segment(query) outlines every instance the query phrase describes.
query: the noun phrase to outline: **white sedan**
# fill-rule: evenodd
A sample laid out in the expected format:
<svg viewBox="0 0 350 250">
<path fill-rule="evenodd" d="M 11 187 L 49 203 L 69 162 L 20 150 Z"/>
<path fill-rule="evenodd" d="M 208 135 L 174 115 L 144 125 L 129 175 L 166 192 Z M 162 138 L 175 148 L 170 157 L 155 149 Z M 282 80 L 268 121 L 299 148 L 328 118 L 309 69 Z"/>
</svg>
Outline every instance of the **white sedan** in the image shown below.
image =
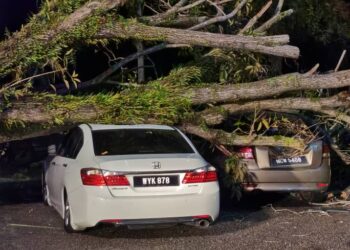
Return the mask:
<svg viewBox="0 0 350 250">
<path fill-rule="evenodd" d="M 67 134 L 62 144 L 57 151 L 54 145 L 49 147 L 49 157 L 46 162 L 43 177 L 43 198 L 45 203 L 55 208 L 64 220 L 64 227 L 67 232 L 81 231 L 89 227 L 93 227 L 100 223 L 110 223 L 129 226 L 153 224 L 175 224 L 179 223 L 190 224 L 206 227 L 217 219 L 219 212 L 219 188 L 216 169 L 211 166 L 202 158 L 188 138 L 176 128 L 158 125 L 95 125 L 85 124 L 74 128 Z"/>
</svg>

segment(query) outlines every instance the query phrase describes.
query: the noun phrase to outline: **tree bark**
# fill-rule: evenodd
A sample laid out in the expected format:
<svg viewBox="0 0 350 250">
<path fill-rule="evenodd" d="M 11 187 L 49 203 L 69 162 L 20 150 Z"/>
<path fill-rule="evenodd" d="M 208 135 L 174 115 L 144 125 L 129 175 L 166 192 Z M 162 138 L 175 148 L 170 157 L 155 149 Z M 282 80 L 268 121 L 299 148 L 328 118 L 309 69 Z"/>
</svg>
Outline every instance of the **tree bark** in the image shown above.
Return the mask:
<svg viewBox="0 0 350 250">
<path fill-rule="evenodd" d="M 140 56 L 137 60 L 138 69 L 137 70 L 138 84 L 144 83 L 145 81 L 145 63 L 144 56 Z M 143 15 L 143 0 L 138 0 L 137 5 L 137 16 L 140 17 Z M 137 41 L 139 40 L 135 41 L 135 46 L 137 50 L 138 51 L 136 52 L 141 54 L 144 49 L 144 46 L 142 41 Z"/>
<path fill-rule="evenodd" d="M 126 25 L 118 22 L 116 22 L 114 26 L 103 28 L 96 36 L 96 38 L 113 39 L 133 39 L 149 41 L 160 41 L 175 44 L 186 44 L 194 46 L 200 46 L 218 48 L 227 48 L 237 50 L 241 50 L 295 59 L 299 57 L 300 53 L 299 49 L 297 47 L 288 45 L 283 45 L 289 42 L 289 36 L 285 35 L 258 37 L 220 34 L 205 32 L 159 27 L 153 27 L 138 23 L 131 23 Z"/>
<path fill-rule="evenodd" d="M 233 146 L 252 146 L 250 145 L 259 146 L 274 146 L 287 147 L 302 150 L 305 148 L 305 144 L 303 140 L 287 137 L 280 137 L 276 138 L 269 136 L 260 136 L 256 135 L 252 136 L 241 136 L 231 133 L 225 132 L 221 130 L 211 129 L 204 129 L 198 126 L 191 125 L 187 124 L 180 127 L 181 130 L 186 133 L 195 135 L 207 140 L 215 144 Z"/>
<path fill-rule="evenodd" d="M 203 88 L 192 88 L 185 91 L 183 95 L 189 98 L 193 104 L 219 103 L 240 101 L 240 104 L 228 104 L 223 106 L 224 110 L 220 109 L 212 112 L 202 113 L 209 124 L 216 124 L 223 119 L 224 112 L 245 112 L 256 108 L 273 109 L 304 109 L 322 113 L 336 118 L 350 124 L 350 117 L 344 113 L 337 112 L 334 108 L 341 107 L 348 107 L 349 101 L 348 93 L 342 93 L 334 97 L 315 99 L 291 98 L 271 100 L 264 100 L 249 102 L 244 104 L 243 100 L 275 96 L 291 91 L 309 89 L 336 88 L 350 86 L 350 70 L 347 70 L 325 75 L 307 76 L 296 74 L 287 75 L 252 83 L 240 84 L 221 86 L 214 85 Z M 28 97 L 24 99 L 12 102 L 12 106 L 0 113 L 0 121 L 3 124 L 9 123 L 27 124 L 35 126 L 41 126 L 44 124 L 54 124 L 55 117 L 65 117 L 61 125 L 74 124 L 85 122 L 92 122 L 104 115 L 104 111 L 91 104 L 80 103 L 79 108 L 72 109 L 64 108 L 53 108 L 48 104 L 50 100 L 37 101 Z"/>
<path fill-rule="evenodd" d="M 57 107 L 53 108 L 49 106 L 50 102 L 50 99 L 45 100 L 41 101 L 32 100 L 31 98 L 26 98 L 26 99 L 19 101 L 12 102 L 10 109 L 0 112 L 0 122 L 12 122 L 20 124 L 22 123 L 26 124 L 35 125 L 47 124 L 54 123 L 57 117 L 64 117 L 64 121 L 61 121 L 65 124 L 74 124 L 86 122 L 90 122 L 98 118 L 101 112 L 98 108 L 90 104 L 82 105 L 76 108 L 71 108 Z"/>
<path fill-rule="evenodd" d="M 288 92 L 300 90 L 331 89 L 350 86 L 350 69 L 338 72 L 320 75 L 309 76 L 297 73 L 289 74 L 263 80 L 249 83 L 221 85 L 217 86 L 218 85 L 190 89 L 187 94 L 191 99 L 193 104 L 220 103 L 231 103 L 245 100 L 260 99 L 277 96 Z"/>
<path fill-rule="evenodd" d="M 205 120 L 206 124 L 210 126 L 220 124 L 226 117 L 228 115 L 236 113 L 240 113 L 249 112 L 257 110 L 283 110 L 287 109 L 292 110 L 307 110 L 319 113 L 324 113 L 328 115 L 331 115 L 330 110 L 335 108 L 342 107 L 348 107 L 350 104 L 349 96 L 350 96 L 348 92 L 341 92 L 340 94 L 330 97 L 317 99 L 317 98 L 312 99 L 310 98 L 286 98 L 265 100 L 255 101 L 250 102 L 241 104 L 228 104 L 217 106 L 201 112 L 201 117 Z M 340 113 L 335 111 L 336 112 L 332 116 L 337 117 L 336 113 L 340 118 Z"/>
<path fill-rule="evenodd" d="M 70 15 L 62 22 L 58 24 L 58 26 L 54 27 L 43 34 L 42 33 L 40 38 L 48 42 L 50 41 L 60 34 L 60 33 L 68 31 L 72 29 L 87 18 L 93 13 L 99 10 L 107 11 L 116 7 L 124 5 L 128 0 L 95 0 L 85 4 Z M 32 37 L 31 29 L 30 25 L 25 25 L 20 31 L 15 33 L 9 38 L 1 42 L 0 43 L 0 65 L 8 64 L 12 60 L 13 56 L 16 52 L 17 45 L 21 43 L 27 43 L 35 38 Z"/>
</svg>

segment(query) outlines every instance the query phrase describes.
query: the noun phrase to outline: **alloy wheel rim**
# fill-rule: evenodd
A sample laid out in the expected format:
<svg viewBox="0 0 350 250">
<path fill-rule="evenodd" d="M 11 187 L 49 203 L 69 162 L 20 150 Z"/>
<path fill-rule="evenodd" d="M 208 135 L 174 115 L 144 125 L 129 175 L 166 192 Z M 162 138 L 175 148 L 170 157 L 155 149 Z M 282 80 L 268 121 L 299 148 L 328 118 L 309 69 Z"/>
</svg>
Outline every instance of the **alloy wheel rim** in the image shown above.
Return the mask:
<svg viewBox="0 0 350 250">
<path fill-rule="evenodd" d="M 69 225 L 70 209 L 69 204 L 67 199 L 65 206 L 65 225 L 67 226 Z"/>
<path fill-rule="evenodd" d="M 48 201 L 48 194 L 46 184 L 44 187 L 44 201 Z"/>
</svg>

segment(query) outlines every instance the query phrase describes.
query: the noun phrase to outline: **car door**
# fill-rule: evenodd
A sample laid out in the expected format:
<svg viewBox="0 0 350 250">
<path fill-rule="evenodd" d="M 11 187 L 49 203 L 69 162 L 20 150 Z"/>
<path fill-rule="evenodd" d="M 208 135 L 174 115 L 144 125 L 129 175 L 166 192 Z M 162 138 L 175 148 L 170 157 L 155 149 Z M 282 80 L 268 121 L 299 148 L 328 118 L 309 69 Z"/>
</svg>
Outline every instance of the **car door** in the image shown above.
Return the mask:
<svg viewBox="0 0 350 250">
<path fill-rule="evenodd" d="M 59 151 L 57 156 L 51 161 L 52 166 L 53 164 L 54 174 L 52 180 L 52 192 L 50 193 L 50 197 L 51 201 L 54 205 L 59 211 L 63 211 L 63 191 L 65 183 L 64 176 L 65 176 L 65 172 L 70 165 L 74 164 L 77 155 L 82 145 L 82 132 L 80 128 L 75 128 L 69 132 L 67 136 L 65 141 Z"/>
<path fill-rule="evenodd" d="M 58 191 L 56 189 L 58 180 L 56 175 L 57 169 L 58 166 L 62 156 L 63 156 L 64 150 L 66 146 L 68 137 L 71 135 L 67 134 L 64 138 L 61 145 L 58 148 L 56 156 L 53 157 L 48 163 L 48 165 L 45 170 L 46 172 L 46 183 L 48 188 L 50 201 L 53 206 L 57 208 L 57 195 Z"/>
</svg>

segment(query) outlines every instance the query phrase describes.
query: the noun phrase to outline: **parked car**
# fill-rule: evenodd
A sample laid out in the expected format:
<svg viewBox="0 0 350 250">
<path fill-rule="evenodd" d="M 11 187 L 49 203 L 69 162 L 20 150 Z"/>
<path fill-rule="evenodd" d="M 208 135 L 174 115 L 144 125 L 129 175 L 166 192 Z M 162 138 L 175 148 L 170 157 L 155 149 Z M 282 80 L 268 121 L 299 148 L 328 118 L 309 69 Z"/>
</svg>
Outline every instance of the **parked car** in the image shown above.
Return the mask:
<svg viewBox="0 0 350 250">
<path fill-rule="evenodd" d="M 49 157 L 46 162 L 43 177 L 43 198 L 45 203 L 55 208 L 64 220 L 64 227 L 67 232 L 81 231 L 89 227 L 93 227 L 100 223 L 109 223 L 128 226 L 154 224 L 174 224 L 183 223 L 206 227 L 217 219 L 219 212 L 219 188 L 216 169 L 208 164 L 200 155 L 187 137 L 177 129 L 169 126 L 151 125 L 95 125 L 85 124 L 74 128 L 67 134 L 62 145 L 56 150 L 54 145 L 49 147 Z"/>
<path fill-rule="evenodd" d="M 324 193 L 328 188 L 331 178 L 330 151 L 328 144 L 321 139 L 318 139 L 309 144 L 304 152 L 290 155 L 284 153 L 289 148 L 265 146 L 238 147 L 236 150 L 240 157 L 240 163 L 246 167 L 247 175 L 246 181 L 242 183 L 243 191 L 248 192 L 257 190 L 266 191 L 291 192 L 299 192 L 304 199 L 311 202 L 316 202 L 324 199 Z"/>
</svg>

